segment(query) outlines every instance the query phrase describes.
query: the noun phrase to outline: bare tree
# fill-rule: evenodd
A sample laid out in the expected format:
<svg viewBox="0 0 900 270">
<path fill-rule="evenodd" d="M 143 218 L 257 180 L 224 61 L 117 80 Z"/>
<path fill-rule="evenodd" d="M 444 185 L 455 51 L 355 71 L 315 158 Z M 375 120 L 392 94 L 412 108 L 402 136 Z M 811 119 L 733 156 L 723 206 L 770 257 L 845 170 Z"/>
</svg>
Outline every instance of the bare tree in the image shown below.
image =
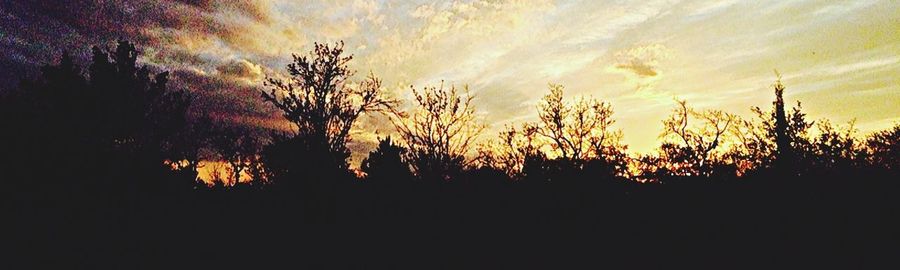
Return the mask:
<svg viewBox="0 0 900 270">
<path fill-rule="evenodd" d="M 262 92 L 262 97 L 282 111 L 285 118 L 297 126 L 299 135 L 309 139 L 314 143 L 323 144 L 332 154 L 343 154 L 348 151 L 346 145 L 350 140 L 349 136 L 351 128 L 360 115 L 366 113 L 391 111 L 398 101 L 384 97 L 380 79 L 371 74 L 363 81 L 355 84 L 349 81 L 355 72 L 349 68 L 348 64 L 352 59 L 353 55 L 345 56 L 343 48 L 344 44 L 342 42 L 332 45 L 315 43 L 315 49 L 305 56 L 293 55 L 293 62 L 287 66 L 289 77 L 285 79 L 267 77 L 268 90 Z M 338 159 L 338 164 L 346 164 L 346 155 L 337 155 Z"/>
<path fill-rule="evenodd" d="M 718 110 L 697 111 L 688 107 L 686 101 L 676 100 L 678 106 L 673 110 L 673 114 L 667 119 L 663 121 L 664 129 L 661 138 L 671 140 L 662 148 L 665 155 L 671 158 L 679 157 L 669 161 L 669 165 L 688 175 L 708 175 L 711 171 L 712 162 L 718 161 L 715 150 L 720 149 L 731 126 L 737 119 L 735 115 Z M 697 120 L 700 124 L 695 124 L 691 120 Z"/>
<path fill-rule="evenodd" d="M 602 157 L 623 146 L 619 144 L 621 137 L 621 131 L 611 129 L 615 121 L 612 117 L 613 111 L 609 103 L 591 99 L 580 99 L 573 105 L 567 104 L 563 99 L 564 86 L 555 84 L 549 84 L 550 93 L 544 97 L 539 107 L 539 123 L 535 124 L 536 128 L 535 132 L 550 141 L 551 148 L 559 154 L 563 159 L 584 160 Z"/>
<path fill-rule="evenodd" d="M 749 119 L 743 119 L 736 117 L 734 122 L 731 126 L 729 134 L 734 138 L 734 144 L 725 155 L 728 160 L 737 167 L 739 173 L 743 175 L 752 170 L 769 166 L 773 161 L 776 148 L 774 141 L 768 135 L 768 128 L 771 121 L 771 117 L 757 107 L 751 108 L 756 117 Z"/>
<path fill-rule="evenodd" d="M 515 126 L 509 125 L 499 134 L 499 138 L 488 141 L 478 146 L 478 159 L 479 166 L 496 168 L 504 172 L 509 176 L 515 179 L 523 177 L 524 164 L 529 157 L 543 156 L 539 148 L 541 146 L 536 137 L 537 133 L 537 127 L 530 124 L 525 124 L 521 129 L 517 129 Z"/>
<path fill-rule="evenodd" d="M 468 87 L 464 88 L 465 96 L 461 95 L 455 86 L 445 89 L 442 82 L 440 87 L 425 87 L 420 91 L 411 86 L 415 99 L 415 109 L 409 113 L 397 113 L 391 120 L 408 150 L 407 157 L 416 173 L 421 178 L 450 180 L 454 173 L 460 172 L 467 164 L 466 155 L 472 151 L 473 141 L 483 130 L 485 126 L 479 123 L 472 105 L 473 96 L 468 93 Z"/>
</svg>

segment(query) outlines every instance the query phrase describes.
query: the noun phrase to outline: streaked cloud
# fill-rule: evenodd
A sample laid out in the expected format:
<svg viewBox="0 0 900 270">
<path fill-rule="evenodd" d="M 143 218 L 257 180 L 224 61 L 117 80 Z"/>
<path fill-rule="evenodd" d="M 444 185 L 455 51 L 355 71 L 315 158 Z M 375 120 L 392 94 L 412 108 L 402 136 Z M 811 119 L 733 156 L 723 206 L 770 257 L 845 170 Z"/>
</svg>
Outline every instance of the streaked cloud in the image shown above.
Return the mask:
<svg viewBox="0 0 900 270">
<path fill-rule="evenodd" d="M 40 64 L 52 60 L 48 57 L 65 49 L 127 37 L 142 45 L 145 64 L 174 71 L 184 86 L 199 94 L 198 105 L 227 117 L 243 124 L 258 123 L 260 118 L 278 122 L 278 114 L 257 99 L 262 75 L 282 72 L 292 53 L 302 53 L 310 49 L 312 42 L 346 41 L 348 51 L 356 55 L 353 65 L 364 75 L 371 71 L 382 77 L 391 92 L 403 98 L 408 87 L 440 84 L 469 85 L 479 110 L 495 132 L 505 124 L 536 119 L 535 102 L 545 94 L 547 82 L 566 84 L 568 96 L 591 95 L 611 102 L 631 150 L 648 151 L 655 147 L 660 121 L 672 109 L 674 97 L 688 99 L 693 106 L 727 110 L 747 116 L 749 106 L 770 106 L 773 68 L 784 73 L 790 102 L 802 99 L 812 118 L 827 117 L 839 122 L 856 118 L 863 132 L 883 128 L 900 116 L 900 60 L 896 54 L 900 49 L 900 2 L 887 0 L 833 1 L 715 1 L 701 0 L 599 1 L 503 0 L 409 1 L 357 0 L 299 1 L 213 1 L 68 1 L 56 6 L 9 0 L 0 5 L 3 31 L 0 40 L 4 63 Z M 362 121 L 353 148 L 362 152 L 379 136 L 390 134 L 390 127 L 383 119 L 369 118 Z M 87 48 L 77 48 L 82 57 L 87 56 Z"/>
</svg>

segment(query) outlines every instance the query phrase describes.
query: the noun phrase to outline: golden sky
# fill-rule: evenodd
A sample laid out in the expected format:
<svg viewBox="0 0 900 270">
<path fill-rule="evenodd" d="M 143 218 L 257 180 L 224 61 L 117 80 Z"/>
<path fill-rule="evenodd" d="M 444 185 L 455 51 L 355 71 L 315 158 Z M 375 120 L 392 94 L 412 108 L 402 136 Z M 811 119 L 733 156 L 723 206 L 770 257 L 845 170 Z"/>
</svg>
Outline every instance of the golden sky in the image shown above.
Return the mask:
<svg viewBox="0 0 900 270">
<path fill-rule="evenodd" d="M 263 74 L 281 73 L 292 52 L 307 52 L 314 42 L 345 41 L 347 50 L 357 56 L 352 64 L 362 76 L 373 71 L 399 96 L 408 96 L 408 85 L 424 86 L 445 83 L 468 86 L 476 96 L 475 106 L 490 127 L 483 137 L 491 138 L 503 125 L 536 119 L 536 102 L 547 92 L 547 83 L 565 84 L 567 97 L 590 96 L 611 102 L 625 141 L 633 152 L 649 152 L 657 146 L 662 120 L 675 105 L 674 98 L 686 99 L 693 107 L 722 109 L 747 117 L 751 106 L 769 107 L 773 98 L 770 86 L 775 78 L 773 68 L 783 73 L 788 102 L 801 101 L 812 119 L 827 118 L 839 124 L 855 118 L 862 133 L 886 128 L 900 119 L 900 1 L 653 1 L 539 1 L 386 1 L 364 0 L 311 1 L 155 1 L 119 7 L 138 11 L 152 4 L 163 23 L 145 23 L 131 32 L 152 45 L 144 48 L 144 62 L 176 71 L 175 75 L 238 90 L 215 94 L 246 111 L 262 110 L 253 88 L 260 87 Z M 355 137 L 357 150 L 365 150 L 375 138 L 373 130 L 384 136 L 392 131 L 384 122 L 364 118 Z M 236 118 L 266 121 L 266 112 L 242 118 L 238 112 Z"/>
</svg>

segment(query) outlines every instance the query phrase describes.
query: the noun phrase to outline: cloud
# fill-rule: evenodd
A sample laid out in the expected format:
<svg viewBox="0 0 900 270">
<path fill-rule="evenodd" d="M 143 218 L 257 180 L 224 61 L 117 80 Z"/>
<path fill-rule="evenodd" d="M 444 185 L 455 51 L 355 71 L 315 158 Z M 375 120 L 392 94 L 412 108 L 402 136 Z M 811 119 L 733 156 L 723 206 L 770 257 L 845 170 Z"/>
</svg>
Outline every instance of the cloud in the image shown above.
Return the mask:
<svg viewBox="0 0 900 270">
<path fill-rule="evenodd" d="M 800 95 L 816 117 L 860 116 L 861 124 L 876 117 L 895 118 L 900 111 L 886 101 L 896 100 L 897 83 L 898 17 L 896 1 L 732 1 L 684 0 L 619 1 L 483 0 L 423 1 L 337 0 L 319 1 L 261 0 L 78 0 L 48 5 L 40 1 L 6 1 L 0 4 L 0 29 L 15 29 L 0 33 L 0 79 L 15 80 L 24 69 L 36 73 L 40 64 L 47 63 L 64 50 L 73 52 L 83 65 L 90 59 L 89 45 L 108 45 L 120 37 L 136 42 L 142 51 L 141 62 L 177 75 L 172 82 L 195 93 L 197 107 L 243 124 L 266 121 L 237 121 L 241 118 L 279 120 L 281 116 L 259 99 L 260 78 L 264 75 L 279 76 L 293 53 L 305 53 L 313 42 L 345 41 L 355 60 L 349 64 L 362 76 L 372 71 L 388 85 L 401 85 L 405 94 L 409 84 L 430 85 L 443 81 L 460 86 L 468 84 L 477 96 L 475 106 L 494 124 L 536 118 L 533 104 L 545 93 L 547 82 L 565 83 L 570 95 L 592 95 L 612 102 L 620 111 L 626 136 L 635 150 L 655 147 L 656 126 L 644 123 L 657 122 L 669 112 L 672 95 L 690 99 L 692 104 L 726 109 L 769 105 L 768 89 L 774 67 L 785 72 L 791 95 Z M 850 90 L 854 95 L 846 111 L 824 110 L 817 115 L 813 108 L 829 105 L 822 100 Z M 380 131 L 385 136 L 391 125 L 373 122 L 359 127 L 360 132 Z M 372 134 L 354 134 L 361 152 L 372 145 Z"/>
<path fill-rule="evenodd" d="M 258 82 L 264 76 L 262 67 L 243 59 L 238 60 L 232 60 L 216 67 L 216 70 L 221 74 L 233 78 L 246 80 L 250 82 Z"/>
<path fill-rule="evenodd" d="M 629 71 L 639 76 L 646 77 L 653 77 L 658 75 L 658 66 L 660 61 L 668 58 L 669 52 L 665 46 L 658 44 L 653 44 L 649 45 L 635 47 L 619 52 L 615 55 L 616 61 L 615 67 L 621 69 Z"/>
<path fill-rule="evenodd" d="M 191 113 L 195 115 L 207 115 L 220 120 L 231 122 L 237 125 L 243 125 L 249 122 L 239 119 L 243 117 L 253 119 L 268 119 L 266 127 L 273 126 L 268 122 L 276 122 L 280 120 L 280 115 L 274 107 L 259 98 L 259 89 L 257 85 L 242 83 L 217 74 L 209 74 L 196 70 L 173 70 L 172 87 L 186 89 L 193 95 Z"/>
<path fill-rule="evenodd" d="M 430 17 L 435 14 L 434 6 L 425 4 L 426 5 L 420 5 L 410 12 L 410 16 L 414 18 L 426 18 Z"/>
<path fill-rule="evenodd" d="M 619 68 L 629 70 L 640 76 L 650 77 L 655 76 L 658 74 L 654 66 L 649 65 L 647 62 L 642 61 L 639 59 L 632 58 L 628 63 L 620 63 L 615 66 Z"/>
</svg>

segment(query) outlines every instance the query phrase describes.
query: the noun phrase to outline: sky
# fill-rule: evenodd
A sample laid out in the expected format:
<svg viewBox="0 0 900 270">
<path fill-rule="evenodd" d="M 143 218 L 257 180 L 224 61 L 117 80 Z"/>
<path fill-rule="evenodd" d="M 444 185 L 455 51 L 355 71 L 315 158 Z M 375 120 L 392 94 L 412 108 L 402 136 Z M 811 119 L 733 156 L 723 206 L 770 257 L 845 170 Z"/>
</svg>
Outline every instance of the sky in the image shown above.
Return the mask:
<svg viewBox="0 0 900 270">
<path fill-rule="evenodd" d="M 262 102 L 257 92 L 265 76 L 280 76 L 292 53 L 307 53 L 315 42 L 345 42 L 346 51 L 355 55 L 352 65 L 361 77 L 371 72 L 382 78 L 389 94 L 405 99 L 410 96 L 409 86 L 468 85 L 480 118 L 490 127 L 481 137 L 490 138 L 506 125 L 536 120 L 536 105 L 552 83 L 565 85 L 566 98 L 591 97 L 609 102 L 631 152 L 646 153 L 658 147 L 663 120 L 675 106 L 676 97 L 699 109 L 719 109 L 749 117 L 751 106 L 769 107 L 773 99 L 772 85 L 776 68 L 783 76 L 786 98 L 790 104 L 800 100 L 811 119 L 827 118 L 840 124 L 854 119 L 862 134 L 887 128 L 900 119 L 900 1 L 651 1 L 558 1 L 542 0 L 520 1 L 386 1 L 364 0 L 306 1 L 275 0 L 271 1 L 156 0 L 136 1 L 21 1 L 0 3 L 0 65 L 0 79 L 9 80 L 25 77 L 65 50 L 87 60 L 90 44 L 110 45 L 119 37 L 139 43 L 144 65 L 174 72 L 174 82 L 196 94 L 196 108 L 237 124 L 273 128 L 288 128 L 276 111 Z M 354 133 L 355 162 L 374 145 L 376 138 L 393 133 L 390 125 L 378 117 L 363 117 Z"/>
</svg>

